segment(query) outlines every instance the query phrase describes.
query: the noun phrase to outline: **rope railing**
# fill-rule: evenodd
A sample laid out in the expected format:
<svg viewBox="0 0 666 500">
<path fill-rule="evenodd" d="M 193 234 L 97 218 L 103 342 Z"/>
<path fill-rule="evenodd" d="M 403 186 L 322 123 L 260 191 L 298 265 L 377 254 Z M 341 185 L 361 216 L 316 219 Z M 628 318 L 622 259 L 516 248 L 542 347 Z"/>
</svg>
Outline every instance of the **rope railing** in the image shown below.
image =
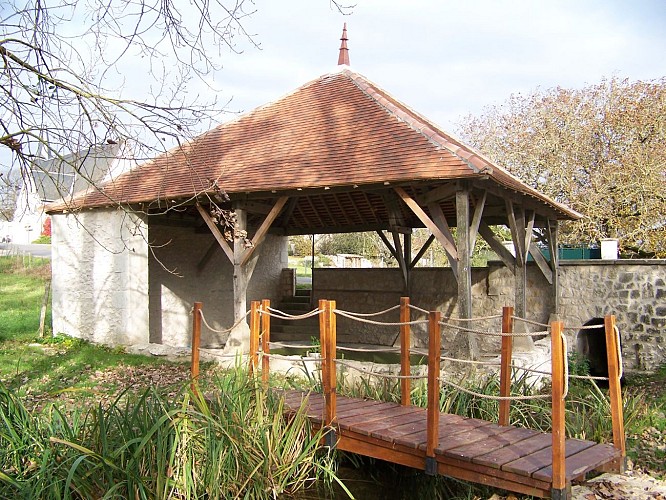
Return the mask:
<svg viewBox="0 0 666 500">
<path fill-rule="evenodd" d="M 230 327 L 226 329 L 219 330 L 214 328 L 210 326 L 206 319 L 204 315 L 203 310 L 199 309 L 199 314 L 205 326 L 214 333 L 218 333 L 222 334 L 231 332 L 234 329 L 244 321 L 250 313 L 250 309 L 235 323 Z"/>
<path fill-rule="evenodd" d="M 195 303 L 193 310 L 192 377 L 194 382 L 198 374 L 198 355 L 199 351 L 221 358 L 236 358 L 237 354 L 220 353 L 216 350 L 199 347 L 201 322 L 212 332 L 229 333 L 250 315 L 250 370 L 254 375 L 261 359 L 261 376 L 266 387 L 268 383 L 269 360 L 282 360 L 301 363 L 314 363 L 319 366 L 325 403 L 322 424 L 334 428 L 336 416 L 336 365 L 369 377 L 400 381 L 401 403 L 405 406 L 411 405 L 410 381 L 427 379 L 427 424 L 426 457 L 433 459 L 438 440 L 439 404 L 439 392 L 444 385 L 478 398 L 499 401 L 499 425 L 509 425 L 510 402 L 544 399 L 551 399 L 553 446 L 553 477 L 562 475 L 561 464 L 555 467 L 556 459 L 564 454 L 564 405 L 569 394 L 570 380 L 580 379 L 609 381 L 614 446 L 625 454 L 621 398 L 619 382 L 622 375 L 622 355 L 619 348 L 620 333 L 613 316 L 606 316 L 603 325 L 566 326 L 560 321 L 547 324 L 515 316 L 511 307 L 504 307 L 503 314 L 472 318 L 448 318 L 443 322 L 440 311 L 429 311 L 410 304 L 408 297 L 403 297 L 399 305 L 371 313 L 358 313 L 336 308 L 335 301 L 320 300 L 317 308 L 302 314 L 290 314 L 271 307 L 268 300 L 252 302 L 252 308 L 230 328 L 222 330 L 211 328 L 201 309 L 201 303 Z M 609 377 L 570 374 L 566 331 L 600 329 L 605 328 L 609 371 Z M 441 327 L 477 335 L 498 337 L 502 339 L 500 361 L 492 360 L 465 359 L 443 354 L 441 347 Z M 399 327 L 400 346 L 367 347 L 337 346 L 336 316 L 371 325 Z M 480 392 L 442 375 L 440 365 L 441 361 L 479 366 L 500 367 L 499 395 Z M 551 370 L 520 366 L 511 362 L 512 338 L 530 336 L 551 334 Z M 319 316 L 319 346 L 270 341 L 270 318 L 289 320 L 301 320 Z M 343 352 L 400 354 L 400 374 L 382 372 L 350 359 L 337 359 L 337 349 Z M 520 372 L 551 376 L 551 393 L 511 394 L 512 382 Z M 412 348 L 410 338 L 411 326 L 428 324 L 428 350 Z M 320 355 L 295 357 L 269 352 L 274 347 L 299 350 L 318 349 Z M 419 355 L 428 359 L 427 374 L 413 374 L 410 364 L 410 355 Z M 471 324 L 502 318 L 500 331 L 473 328 Z M 514 321 L 545 328 L 535 332 L 514 332 Z M 381 321 L 374 318 L 391 312 L 400 309 L 400 321 Z M 413 320 L 409 317 L 411 310 L 426 315 L 425 319 Z M 195 351 L 197 368 L 195 372 Z"/>
<path fill-rule="evenodd" d="M 429 322 L 426 320 L 416 320 L 405 322 L 384 322 L 372 320 L 367 319 L 363 317 L 359 317 L 353 313 L 344 310 L 334 309 L 333 312 L 341 316 L 357 321 L 370 324 L 385 326 L 400 326 L 411 325 L 426 324 Z"/>
<path fill-rule="evenodd" d="M 267 310 L 260 310 L 259 314 L 261 315 L 264 314 L 276 318 L 288 320 L 300 320 L 309 318 L 321 314 L 323 311 L 317 308 L 305 313 L 299 315 L 295 315 L 284 312 L 274 308 L 268 307 Z"/>
</svg>

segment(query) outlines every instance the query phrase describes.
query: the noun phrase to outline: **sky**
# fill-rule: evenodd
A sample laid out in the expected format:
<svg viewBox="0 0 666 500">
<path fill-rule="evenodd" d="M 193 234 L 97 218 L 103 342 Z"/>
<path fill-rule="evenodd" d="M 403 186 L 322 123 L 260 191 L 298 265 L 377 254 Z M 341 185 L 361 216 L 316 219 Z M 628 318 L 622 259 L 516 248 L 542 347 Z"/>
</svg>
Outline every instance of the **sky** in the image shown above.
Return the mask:
<svg viewBox="0 0 666 500">
<path fill-rule="evenodd" d="M 514 94 L 555 87 L 580 88 L 614 76 L 636 80 L 650 80 L 666 76 L 666 1 L 662 0 L 560 0 L 556 1 L 496 0 L 357 0 L 344 16 L 326 0 L 254 0 L 256 12 L 244 22 L 260 49 L 240 43 L 241 55 L 221 54 L 223 70 L 215 75 L 215 85 L 220 88 L 222 99 L 232 98 L 229 109 L 246 111 L 279 98 L 318 76 L 336 70 L 342 23 L 347 23 L 351 67 L 448 131 L 455 132 L 455 124 L 469 114 L 479 115 L 487 105 L 501 104 Z"/>
</svg>

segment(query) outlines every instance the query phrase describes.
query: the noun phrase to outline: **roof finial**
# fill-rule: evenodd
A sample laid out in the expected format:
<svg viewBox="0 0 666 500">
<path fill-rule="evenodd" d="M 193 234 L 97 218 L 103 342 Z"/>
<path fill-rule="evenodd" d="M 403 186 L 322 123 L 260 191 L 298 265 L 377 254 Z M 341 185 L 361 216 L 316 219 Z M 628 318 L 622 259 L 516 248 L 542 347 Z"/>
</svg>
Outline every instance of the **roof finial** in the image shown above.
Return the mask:
<svg viewBox="0 0 666 500">
<path fill-rule="evenodd" d="M 349 55 L 349 51 L 347 46 L 347 42 L 348 38 L 347 39 L 346 23 L 344 23 L 343 28 L 341 40 L 341 45 L 339 51 L 338 65 L 344 65 L 349 66 L 350 64 Z"/>
</svg>

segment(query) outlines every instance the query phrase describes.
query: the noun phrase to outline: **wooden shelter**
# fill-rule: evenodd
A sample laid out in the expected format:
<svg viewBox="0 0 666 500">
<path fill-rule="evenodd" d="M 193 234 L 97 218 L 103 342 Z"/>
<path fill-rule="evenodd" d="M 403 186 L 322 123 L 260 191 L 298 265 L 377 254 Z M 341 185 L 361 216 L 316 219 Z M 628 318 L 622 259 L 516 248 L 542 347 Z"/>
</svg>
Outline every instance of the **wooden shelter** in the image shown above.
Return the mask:
<svg viewBox="0 0 666 500">
<path fill-rule="evenodd" d="M 150 224 L 208 228 L 216 238 L 197 266 L 202 270 L 215 252 L 222 251 L 233 265 L 234 315 L 238 320 L 246 313 L 246 287 L 255 267 L 258 248 L 268 233 L 287 235 L 377 231 L 398 262 L 402 272 L 405 293 L 409 294 L 411 270 L 435 240 L 445 248 L 458 284 L 458 306 L 460 317 L 471 317 L 471 255 L 476 239 L 481 236 L 515 274 L 515 314 L 526 316 L 526 265 L 529 254 L 558 295 L 556 242 L 558 221 L 579 218 L 579 214 L 524 184 L 505 170 L 453 137 L 349 67 L 345 32 L 338 71 L 318 77 L 278 100 L 258 108 L 229 123 L 225 123 L 115 179 L 100 190 L 75 200 L 76 208 L 107 208 L 110 200 L 135 211 L 151 214 Z M 515 250 L 515 258 L 494 235 L 490 226 L 504 224 L 510 228 Z M 433 234 L 421 249 L 412 248 L 411 230 L 424 227 Z M 236 222 L 233 228 L 220 225 L 219 210 L 234 210 Z M 535 241 L 535 230 L 550 249 L 550 259 L 545 258 Z M 222 235 L 231 228 L 235 235 L 231 243 Z M 468 346 L 474 355 L 475 345 Z"/>
</svg>

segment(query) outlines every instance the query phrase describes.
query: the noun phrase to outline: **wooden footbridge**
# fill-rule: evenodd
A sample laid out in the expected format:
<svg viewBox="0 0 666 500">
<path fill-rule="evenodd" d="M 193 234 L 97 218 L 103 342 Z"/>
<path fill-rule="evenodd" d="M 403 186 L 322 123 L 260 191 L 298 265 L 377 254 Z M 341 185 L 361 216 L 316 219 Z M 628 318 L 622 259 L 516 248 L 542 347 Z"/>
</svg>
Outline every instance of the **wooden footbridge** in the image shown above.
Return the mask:
<svg viewBox="0 0 666 500">
<path fill-rule="evenodd" d="M 621 365 L 618 334 L 613 315 L 605 318 L 613 444 L 603 444 L 565 437 L 565 400 L 569 378 L 566 360 L 566 344 L 561 321 L 549 324 L 551 339 L 551 384 L 552 432 L 547 433 L 509 425 L 510 400 L 544 396 L 511 395 L 512 337 L 523 334 L 513 332 L 513 308 L 504 308 L 502 316 L 501 341 L 500 386 L 498 423 L 440 412 L 439 400 L 441 384 L 446 382 L 440 375 L 441 345 L 441 328 L 443 324 L 440 312 L 426 312 L 429 336 L 427 377 L 410 375 L 410 326 L 420 321 L 410 321 L 410 310 L 417 309 L 410 305 L 408 297 L 401 300 L 400 323 L 386 323 L 400 327 L 401 375 L 394 377 L 400 379 L 401 404 L 338 396 L 336 365 L 344 361 L 338 359 L 336 341 L 336 313 L 360 319 L 364 316 L 336 310 L 334 301 L 321 300 L 317 309 L 301 317 L 287 315 L 271 308 L 269 301 L 253 302 L 250 313 L 250 370 L 257 374 L 261 357 L 261 378 L 268 385 L 270 359 L 277 356 L 270 354 L 270 316 L 294 319 L 319 314 L 321 350 L 321 378 L 323 393 L 281 390 L 287 412 L 303 411 L 317 429 L 323 428 L 326 432 L 322 445 L 423 470 L 428 474 L 438 474 L 525 494 L 561 499 L 569 497 L 572 481 L 584 479 L 589 471 L 623 470 L 625 459 L 624 433 L 620 387 Z M 195 303 L 193 329 L 193 379 L 198 375 L 198 340 L 203 316 L 200 303 Z M 411 406 L 411 380 L 427 378 L 427 408 Z M 461 331 L 474 332 L 470 327 L 459 327 Z"/>
</svg>

